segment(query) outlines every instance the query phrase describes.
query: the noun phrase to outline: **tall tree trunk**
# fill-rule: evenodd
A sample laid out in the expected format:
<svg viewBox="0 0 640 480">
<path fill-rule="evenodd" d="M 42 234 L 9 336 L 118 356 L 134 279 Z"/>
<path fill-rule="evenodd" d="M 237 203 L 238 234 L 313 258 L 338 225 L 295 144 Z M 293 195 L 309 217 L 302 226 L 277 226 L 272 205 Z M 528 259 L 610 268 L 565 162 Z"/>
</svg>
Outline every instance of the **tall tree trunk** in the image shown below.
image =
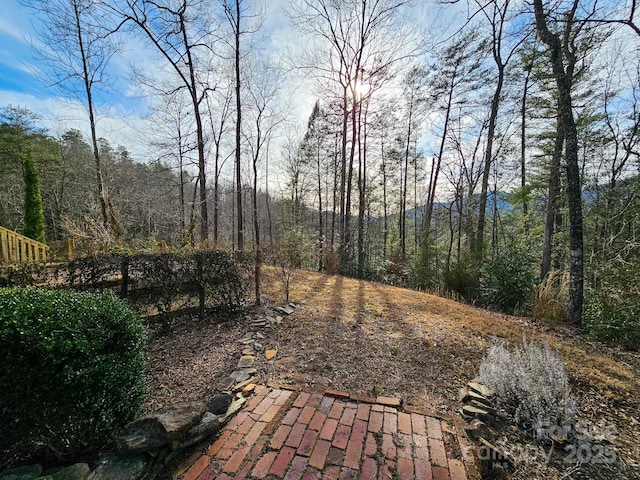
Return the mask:
<svg viewBox="0 0 640 480">
<path fill-rule="evenodd" d="M 243 221 L 241 169 L 241 92 L 240 61 L 241 57 L 240 52 L 241 20 L 240 0 L 235 0 L 235 23 L 234 27 L 235 41 L 235 85 L 236 107 L 235 155 L 235 174 L 237 214 L 237 245 L 238 251 L 242 254 L 244 247 L 244 242 Z"/>
<path fill-rule="evenodd" d="M 216 148 L 214 162 L 215 167 L 214 178 L 214 182 L 213 201 L 214 205 L 213 212 L 213 222 L 214 244 L 217 246 L 219 242 L 219 211 L 220 207 L 219 178 L 219 160 L 220 152 L 219 145 L 216 145 Z"/>
<path fill-rule="evenodd" d="M 88 61 L 84 44 L 84 38 L 81 25 L 81 16 L 78 2 L 73 2 L 75 26 L 81 58 L 83 71 L 82 71 L 84 87 L 86 96 L 93 153 L 96 170 L 96 182 L 103 224 L 107 231 L 111 231 L 112 227 L 109 220 L 107 205 L 106 191 L 103 177 L 101 160 L 98 145 L 98 140 L 94 107 L 91 76 L 90 75 Z"/>
<path fill-rule="evenodd" d="M 409 161 L 411 145 L 413 118 L 413 91 L 409 103 L 407 133 L 405 140 L 404 165 L 404 177 L 402 195 L 401 224 L 402 228 L 400 233 L 401 235 L 401 246 L 402 256 L 405 257 L 406 253 L 406 214 L 407 192 L 407 183 L 409 167 Z"/>
<path fill-rule="evenodd" d="M 352 85 L 351 94 L 351 101 L 352 105 L 351 114 L 351 146 L 349 156 L 348 173 L 346 185 L 345 212 L 345 230 L 344 235 L 345 245 L 344 256 L 346 261 L 343 266 L 349 261 L 351 248 L 351 234 L 350 230 L 351 212 L 351 200 L 354 166 L 357 138 L 358 125 L 357 118 L 357 113 L 359 102 L 357 99 L 357 92 Z M 358 80 L 357 73 L 355 78 L 352 83 L 357 84 Z"/>
<path fill-rule="evenodd" d="M 265 198 L 268 221 L 269 243 L 270 247 L 274 246 L 273 245 L 273 235 L 272 218 L 271 205 L 269 191 L 269 152 L 270 148 L 267 146 L 267 150 L 265 166 Z"/>
<path fill-rule="evenodd" d="M 558 111 L 556 130 L 556 134 L 549 172 L 548 198 L 546 207 L 544 236 L 540 276 L 541 281 L 545 279 L 551 270 L 551 266 L 553 247 L 553 240 L 557 211 L 557 201 L 560 191 L 560 167 L 565 137 L 564 125 Z"/>
<path fill-rule="evenodd" d="M 318 209 L 318 270 L 320 273 L 323 269 L 324 249 L 324 232 L 323 217 L 322 184 L 321 159 L 321 139 L 319 135 L 317 136 L 316 155 L 317 179 Z"/>
<path fill-rule="evenodd" d="M 416 155 L 413 162 L 414 170 L 414 183 L 413 181 L 414 199 L 413 205 L 414 213 L 414 245 L 413 254 L 416 255 L 418 251 L 418 199 L 417 195 L 418 173 L 417 145 L 414 145 L 414 151 Z M 416 141 L 417 144 L 417 138 Z"/>
<path fill-rule="evenodd" d="M 565 132 L 565 155 L 567 182 L 568 210 L 570 221 L 569 235 L 570 245 L 570 265 L 568 321 L 577 325 L 581 325 L 581 320 L 584 296 L 584 259 L 582 204 L 582 187 L 578 157 L 578 149 L 577 128 L 573 114 L 571 89 L 573 84 L 573 73 L 576 63 L 576 57 L 571 50 L 574 40 L 571 36 L 571 32 L 575 25 L 574 18 L 578 5 L 578 0 L 574 0 L 572 9 L 565 17 L 565 33 L 562 41 L 560 36 L 551 32 L 548 27 L 541 0 L 534 0 L 534 7 L 537 31 L 542 41 L 549 47 L 552 67 L 558 91 L 558 102 L 559 116 Z"/>
<path fill-rule="evenodd" d="M 383 220 L 384 224 L 383 239 L 383 250 L 384 260 L 386 260 L 388 256 L 388 212 L 387 189 L 387 174 L 386 170 L 385 149 L 385 139 L 383 135 L 381 142 L 381 161 L 383 196 Z"/>
<path fill-rule="evenodd" d="M 358 235 L 358 276 L 361 278 L 364 272 L 365 258 L 364 235 L 364 221 L 366 205 L 366 150 L 367 146 L 366 141 L 367 107 L 365 107 L 364 120 L 362 122 L 362 100 L 360 100 L 358 110 L 358 146 L 359 168 L 358 178 L 359 200 Z"/>
<path fill-rule="evenodd" d="M 454 75 L 449 86 L 448 96 L 442 135 L 440 139 L 440 143 L 437 160 L 432 166 L 430 176 L 429 189 L 427 199 L 427 208 L 425 222 L 426 237 L 427 235 L 428 237 L 431 224 L 438 178 L 439 176 L 446 139 L 447 132 L 449 127 L 450 115 L 455 85 L 455 75 Z"/>
<path fill-rule="evenodd" d="M 337 210 L 338 194 L 338 137 L 336 133 L 334 148 L 333 176 L 332 203 L 331 227 L 330 236 L 330 248 L 332 253 L 334 252 L 334 248 L 336 229 L 336 212 Z M 339 231 L 341 226 L 338 226 Z"/>
<path fill-rule="evenodd" d="M 531 72 L 533 67 L 533 60 L 525 66 L 526 73 L 521 102 L 521 125 L 520 136 L 521 143 L 520 147 L 521 187 L 523 207 L 524 227 L 525 236 L 529 237 L 528 202 L 526 188 L 526 111 L 529 85 Z"/>
<path fill-rule="evenodd" d="M 201 221 L 200 236 L 200 240 L 204 245 L 208 240 L 209 235 L 208 228 L 209 224 L 208 219 L 206 172 L 205 145 L 203 126 L 200 109 L 200 100 L 198 96 L 196 88 L 197 84 L 194 65 L 191 48 L 189 43 L 185 21 L 184 10 L 180 14 L 180 26 L 182 30 L 183 41 L 186 48 L 187 63 L 189 70 L 190 87 L 189 90 L 193 106 L 197 140 L 198 160 L 199 190 L 200 212 Z"/>
<path fill-rule="evenodd" d="M 408 162 L 408 155 L 405 156 L 402 168 L 403 172 L 403 175 L 401 179 L 402 184 L 401 189 L 401 208 L 400 223 L 401 229 L 400 233 L 401 247 L 401 252 L 403 260 L 406 256 L 406 216 L 408 176 L 409 167 Z"/>
<path fill-rule="evenodd" d="M 481 264 L 484 250 L 484 235 L 486 214 L 486 210 L 490 172 L 493 160 L 493 147 L 501 93 L 504 81 L 504 66 L 498 57 L 495 57 L 498 68 L 498 82 L 492 99 L 487 136 L 487 141 L 481 187 L 480 201 L 478 215 L 478 224 L 476 237 L 475 252 L 476 261 Z"/>
<path fill-rule="evenodd" d="M 260 239 L 259 216 L 258 204 L 257 175 L 257 165 L 259 150 L 258 150 L 253 160 L 253 211 L 254 234 L 255 244 L 255 268 L 254 272 L 255 288 L 256 305 L 261 305 L 261 275 L 262 249 Z"/>
<path fill-rule="evenodd" d="M 400 247 L 400 252 L 404 258 L 405 243 L 404 236 L 404 224 L 403 222 L 405 217 L 404 208 L 404 201 L 403 201 L 406 197 L 404 190 L 404 159 L 401 160 L 399 171 L 400 176 L 399 181 L 399 196 L 398 200 L 399 206 L 398 221 L 398 231 Z"/>
<path fill-rule="evenodd" d="M 343 85 L 343 99 L 342 106 L 343 112 L 341 138 L 340 167 L 340 195 L 339 222 L 338 226 L 339 234 L 339 247 L 340 269 L 345 266 L 348 260 L 347 241 L 347 227 L 346 214 L 347 210 L 346 205 L 347 201 L 346 197 L 347 175 L 347 157 L 346 155 L 347 145 L 348 106 L 347 85 Z"/>
</svg>

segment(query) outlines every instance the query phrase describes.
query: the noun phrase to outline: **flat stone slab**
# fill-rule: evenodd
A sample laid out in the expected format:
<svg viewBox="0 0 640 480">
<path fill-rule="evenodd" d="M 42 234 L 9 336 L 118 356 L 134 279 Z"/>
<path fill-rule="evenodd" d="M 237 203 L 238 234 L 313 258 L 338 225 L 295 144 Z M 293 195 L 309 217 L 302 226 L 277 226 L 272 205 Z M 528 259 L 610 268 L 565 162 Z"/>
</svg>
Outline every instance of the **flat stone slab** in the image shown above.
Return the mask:
<svg viewBox="0 0 640 480">
<path fill-rule="evenodd" d="M 220 430 L 221 426 L 218 416 L 210 412 L 206 412 L 198 424 L 193 427 L 184 437 L 174 441 L 170 444 L 173 450 L 179 450 L 194 445 L 204 439 L 214 435 Z"/>
<path fill-rule="evenodd" d="M 256 377 L 250 377 L 250 378 L 244 381 L 239 383 L 233 387 L 233 391 L 243 391 L 244 394 L 244 389 L 247 385 L 256 383 L 257 379 Z"/>
<path fill-rule="evenodd" d="M 224 415 L 233 400 L 233 396 L 230 394 L 222 394 L 220 395 L 216 395 L 210 399 L 207 404 L 207 408 L 208 412 L 218 415 Z"/>
<path fill-rule="evenodd" d="M 279 311 L 286 315 L 290 315 L 294 313 L 295 312 L 295 308 L 290 307 L 292 306 L 287 305 L 287 306 L 278 308 Z"/>
<path fill-rule="evenodd" d="M 250 383 L 246 385 L 242 390 L 243 395 L 248 395 L 252 393 L 255 389 L 257 385 L 254 383 Z"/>
<path fill-rule="evenodd" d="M 231 389 L 236 382 L 234 378 L 230 376 L 228 376 L 218 381 L 218 382 L 215 387 L 217 391 L 227 391 Z"/>
<path fill-rule="evenodd" d="M 90 466 L 86 463 L 79 463 L 60 469 L 50 473 L 50 476 L 55 480 L 86 480 L 89 475 L 91 471 Z"/>
<path fill-rule="evenodd" d="M 396 397 L 395 397 L 378 396 L 376 399 L 376 403 L 378 403 L 386 406 L 399 407 L 401 404 L 401 399 Z"/>
<path fill-rule="evenodd" d="M 238 363 L 238 368 L 252 367 L 255 363 L 255 358 L 256 357 L 247 355 L 242 355 Z"/>
<path fill-rule="evenodd" d="M 181 402 L 170 405 L 152 414 L 133 421 L 125 426 L 120 437 L 120 445 L 121 451 L 131 454 L 146 452 L 165 445 L 184 436 L 190 429 L 200 421 L 207 409 L 207 405 L 203 402 Z"/>
<path fill-rule="evenodd" d="M 477 382 L 470 382 L 466 385 L 470 388 L 469 389 L 476 392 L 484 397 L 490 397 L 493 395 L 493 391 L 489 388 Z"/>
<path fill-rule="evenodd" d="M 97 468 L 90 473 L 87 480 L 136 480 L 142 477 L 146 464 L 146 458 L 143 456 L 108 456 L 101 459 Z"/>
<path fill-rule="evenodd" d="M 239 399 L 232 402 L 227 411 L 225 417 L 228 418 L 230 417 L 240 410 L 245 403 L 248 402 L 246 398 L 243 397 Z"/>
<path fill-rule="evenodd" d="M 245 372 L 241 370 L 234 370 L 230 375 L 230 377 L 234 378 L 236 383 L 240 383 L 250 379 L 250 375 Z"/>
</svg>

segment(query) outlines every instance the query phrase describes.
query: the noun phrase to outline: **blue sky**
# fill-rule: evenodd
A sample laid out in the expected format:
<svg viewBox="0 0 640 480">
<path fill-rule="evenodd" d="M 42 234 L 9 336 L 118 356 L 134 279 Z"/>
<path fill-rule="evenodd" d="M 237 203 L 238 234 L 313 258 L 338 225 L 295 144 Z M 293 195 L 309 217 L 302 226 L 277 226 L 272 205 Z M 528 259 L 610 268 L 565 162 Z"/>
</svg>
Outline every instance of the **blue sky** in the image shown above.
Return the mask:
<svg viewBox="0 0 640 480">
<path fill-rule="evenodd" d="M 76 101 L 62 98 L 59 90 L 47 84 L 46 80 L 42 78 L 42 66 L 31 44 L 38 41 L 35 32 L 38 25 L 38 19 L 31 10 L 19 4 L 18 0 L 0 0 L 0 107 L 11 105 L 25 107 L 41 116 L 41 125 L 48 129 L 51 135 L 59 136 L 69 129 L 74 128 L 81 131 L 88 137 L 88 121 L 83 105 Z M 111 79 L 115 81 L 114 89 L 110 92 L 96 91 L 98 102 L 109 106 L 100 110 L 98 125 L 99 135 L 104 136 L 114 145 L 123 144 L 139 159 L 144 160 L 146 142 L 141 138 L 145 129 L 143 116 L 147 110 L 145 101 L 135 96 L 136 89 L 132 87 L 126 58 L 114 57 L 109 68 Z"/>
<path fill-rule="evenodd" d="M 9 92 L 13 92 L 43 97 L 47 95 L 47 91 L 32 73 L 35 63 L 34 52 L 29 44 L 28 33 L 32 27 L 33 17 L 26 8 L 19 5 L 16 0 L 3 0 L 0 4 L 0 91 L 2 95 L 1 102 L 6 105 L 5 96 Z"/>
<path fill-rule="evenodd" d="M 59 136 L 71 128 L 76 128 L 88 136 L 88 120 L 82 103 L 62 99 L 58 88 L 48 86 L 38 74 L 42 67 L 30 43 L 37 40 L 35 33 L 38 21 L 32 10 L 20 5 L 18 0 L 0 0 L 0 107 L 11 105 L 25 107 L 42 116 L 41 124 L 54 136 Z M 131 77 L 129 63 L 144 64 L 144 70 L 153 71 L 155 76 L 162 75 L 163 63 L 158 63 L 154 54 L 133 40 L 128 40 L 128 51 L 111 59 L 108 73 L 115 84 L 109 93 L 99 88 L 95 95 L 105 107 L 99 113 L 98 133 L 115 145 L 121 144 L 127 147 L 136 159 L 147 160 L 149 139 L 144 137 L 152 130 L 143 117 L 147 112 L 146 100 L 136 97 L 139 89 Z M 266 17 L 263 31 L 266 38 L 266 51 L 273 53 L 302 47 L 299 36 L 290 26 L 283 7 L 287 6 L 287 0 L 268 0 L 266 4 Z M 302 124 L 306 122 L 315 101 L 314 89 L 309 85 L 302 85 L 291 78 L 292 83 L 287 86 L 294 119 Z M 419 2 L 414 12 L 420 18 L 427 18 L 430 2 Z"/>
<path fill-rule="evenodd" d="M 38 26 L 38 18 L 33 11 L 19 4 L 19 0 L 0 0 L 0 107 L 11 105 L 25 107 L 41 116 L 41 124 L 56 137 L 73 127 L 88 135 L 88 121 L 82 103 L 62 99 L 58 89 L 47 85 L 46 80 L 40 77 L 42 66 L 31 45 L 37 38 L 35 32 Z M 143 138 L 150 129 L 143 118 L 148 109 L 145 100 L 136 96 L 140 92 L 132 80 L 129 63 L 144 64 L 147 71 L 162 72 L 164 63 L 156 64 L 155 56 L 141 45 L 134 44 L 135 40 L 128 39 L 128 50 L 112 58 L 108 73 L 114 84 L 112 90 L 97 89 L 95 95 L 105 107 L 101 110 L 98 127 L 99 135 L 106 137 L 111 143 L 124 145 L 140 160 L 146 160 L 148 139 Z M 281 11 L 281 2 L 272 0 L 269 5 L 264 28 L 269 30 L 268 41 L 272 50 L 290 42 L 288 21 Z M 310 100 L 298 102 L 309 106 L 301 115 L 306 119 L 314 103 Z"/>
</svg>

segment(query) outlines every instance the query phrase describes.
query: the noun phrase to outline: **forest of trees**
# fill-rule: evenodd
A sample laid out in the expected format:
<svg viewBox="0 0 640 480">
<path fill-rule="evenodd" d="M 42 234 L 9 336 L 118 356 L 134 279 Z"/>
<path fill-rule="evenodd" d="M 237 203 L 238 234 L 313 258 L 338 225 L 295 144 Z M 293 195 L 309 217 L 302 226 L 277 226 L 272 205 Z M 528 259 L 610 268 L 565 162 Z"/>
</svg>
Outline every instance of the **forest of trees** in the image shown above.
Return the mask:
<svg viewBox="0 0 640 480">
<path fill-rule="evenodd" d="M 43 17 L 42 40 L 51 47 L 42 53 L 53 84 L 85 106 L 89 128 L 55 137 L 42 129 L 40 119 L 16 105 L 3 108 L 0 135 L 0 225 L 28 233 L 25 190 L 30 186 L 25 171 L 33 163 L 39 178 L 47 241 L 75 238 L 101 249 L 147 246 L 161 240 L 174 247 L 196 245 L 219 246 L 250 255 L 256 266 L 275 259 L 278 246 L 295 238 L 309 268 L 454 294 L 498 309 L 600 328 L 605 337 L 632 335 L 626 344 L 640 343 L 637 260 L 640 252 L 640 153 L 638 149 L 640 113 L 640 28 L 636 22 L 636 1 L 569 0 L 517 2 L 502 0 L 433 3 L 436 27 L 411 23 L 421 5 L 410 0 L 293 0 L 281 14 L 295 28 L 301 44 L 299 51 L 269 51 L 263 7 L 251 0 L 23 0 Z M 157 153 L 155 161 L 139 162 L 122 146 L 115 147 L 100 134 L 95 96 L 108 87 L 108 66 L 134 39 L 156 63 L 156 69 L 134 68 L 135 79 L 147 94 L 156 141 L 146 147 Z M 317 100 L 304 125 L 292 118 L 292 78 L 304 78 L 314 89 Z M 605 318 L 619 323 L 601 325 Z"/>
</svg>

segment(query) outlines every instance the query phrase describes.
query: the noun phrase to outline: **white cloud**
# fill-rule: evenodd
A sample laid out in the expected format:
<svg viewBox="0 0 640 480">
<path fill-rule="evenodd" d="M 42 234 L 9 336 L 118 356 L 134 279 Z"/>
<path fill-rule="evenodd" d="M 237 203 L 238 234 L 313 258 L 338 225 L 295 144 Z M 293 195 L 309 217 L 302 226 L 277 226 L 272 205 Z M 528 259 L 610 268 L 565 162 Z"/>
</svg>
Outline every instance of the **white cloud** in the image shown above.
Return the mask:
<svg viewBox="0 0 640 480">
<path fill-rule="evenodd" d="M 23 30 L 14 22 L 10 21 L 9 17 L 5 13 L 4 8 L 1 12 L 0 19 L 0 33 L 10 37 L 15 40 L 27 44 L 28 42 L 25 37 Z"/>
<path fill-rule="evenodd" d="M 12 91 L 0 90 L 0 96 L 3 100 L 3 105 L 9 105 L 25 107 L 42 117 L 41 123 L 48 131 L 50 135 L 58 137 L 71 129 L 78 129 L 88 141 L 90 137 L 90 128 L 86 109 L 80 102 L 51 97 L 42 99 L 33 95 Z M 98 116 L 97 128 L 99 136 L 107 139 L 113 146 L 120 145 L 125 146 L 136 160 L 145 161 L 150 159 L 148 151 L 144 146 L 147 142 L 142 136 L 141 132 L 145 131 L 144 119 L 133 115 L 123 115 L 120 111 Z"/>
</svg>

